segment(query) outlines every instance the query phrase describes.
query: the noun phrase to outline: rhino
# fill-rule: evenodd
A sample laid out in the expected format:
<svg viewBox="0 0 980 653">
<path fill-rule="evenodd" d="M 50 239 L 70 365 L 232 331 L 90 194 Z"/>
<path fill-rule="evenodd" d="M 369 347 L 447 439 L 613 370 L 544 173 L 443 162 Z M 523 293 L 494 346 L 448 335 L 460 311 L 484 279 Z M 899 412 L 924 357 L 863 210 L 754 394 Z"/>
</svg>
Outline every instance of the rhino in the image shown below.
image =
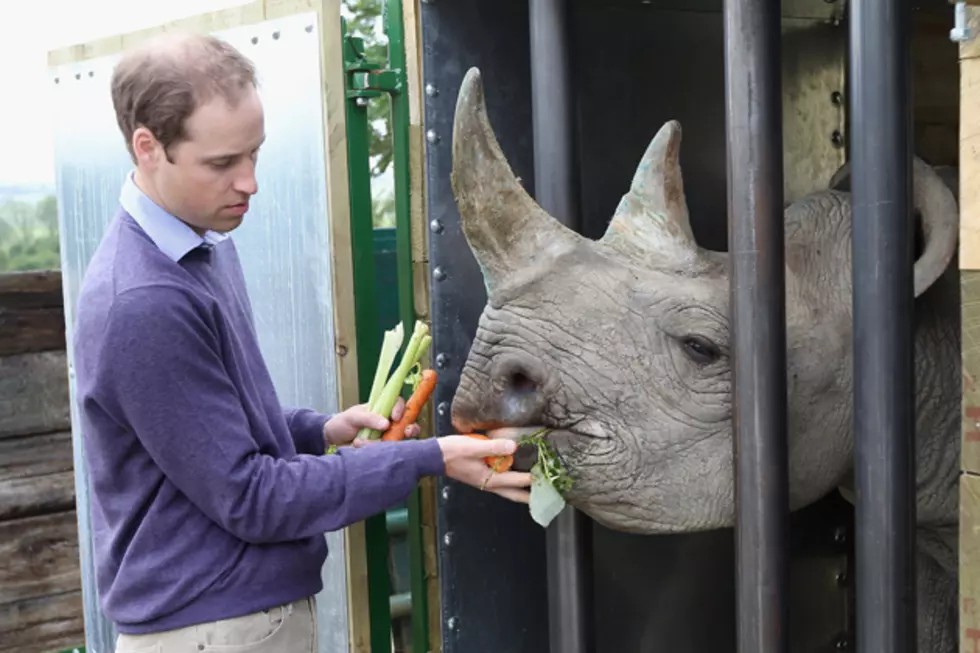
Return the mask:
<svg viewBox="0 0 980 653">
<path fill-rule="evenodd" d="M 699 248 L 691 230 L 680 164 L 681 124 L 666 122 L 650 142 L 601 240 L 583 237 L 546 212 L 526 192 L 503 153 L 488 118 L 480 72 L 474 67 L 462 79 L 454 120 L 451 183 L 465 237 L 485 281 L 487 299 L 451 405 L 451 423 L 462 433 L 485 428 L 512 437 L 523 428 L 549 427 L 549 441 L 575 480 L 566 501 L 612 530 L 649 535 L 696 532 L 735 526 L 729 273 L 726 253 Z M 958 209 L 956 197 L 933 168 L 915 156 L 913 160 L 913 196 L 917 227 L 914 334 L 918 649 L 921 653 L 957 651 L 957 569 L 960 365 L 959 302 L 957 268 Z M 785 206 L 789 504 L 796 511 L 851 485 L 854 450 L 852 391 L 851 205 L 848 191 L 827 187 Z M 837 187 L 846 185 L 846 166 L 832 180 Z"/>
</svg>

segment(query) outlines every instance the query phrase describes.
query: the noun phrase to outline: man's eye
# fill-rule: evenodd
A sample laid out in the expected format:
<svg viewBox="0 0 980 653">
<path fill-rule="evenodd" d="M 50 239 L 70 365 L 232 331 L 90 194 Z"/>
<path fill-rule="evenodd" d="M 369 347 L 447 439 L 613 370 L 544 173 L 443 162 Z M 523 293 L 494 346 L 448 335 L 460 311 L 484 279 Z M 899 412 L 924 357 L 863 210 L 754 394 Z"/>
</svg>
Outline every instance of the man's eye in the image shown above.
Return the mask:
<svg viewBox="0 0 980 653">
<path fill-rule="evenodd" d="M 217 169 L 226 169 L 232 165 L 233 161 L 229 160 L 221 160 L 217 161 L 212 161 L 211 166 Z"/>
</svg>

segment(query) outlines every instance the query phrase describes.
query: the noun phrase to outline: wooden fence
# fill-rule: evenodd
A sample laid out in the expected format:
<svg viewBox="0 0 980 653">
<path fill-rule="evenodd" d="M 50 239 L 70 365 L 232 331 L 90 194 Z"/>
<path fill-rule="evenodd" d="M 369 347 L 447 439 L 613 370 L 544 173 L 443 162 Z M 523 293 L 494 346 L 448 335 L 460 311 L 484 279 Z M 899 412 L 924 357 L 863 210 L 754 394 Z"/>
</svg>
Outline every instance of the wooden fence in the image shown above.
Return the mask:
<svg viewBox="0 0 980 653">
<path fill-rule="evenodd" d="M 84 645 L 84 629 L 76 519 L 68 376 L 65 346 L 65 328 L 61 275 L 58 271 L 0 274 L 0 653 L 46 653 Z"/>
</svg>

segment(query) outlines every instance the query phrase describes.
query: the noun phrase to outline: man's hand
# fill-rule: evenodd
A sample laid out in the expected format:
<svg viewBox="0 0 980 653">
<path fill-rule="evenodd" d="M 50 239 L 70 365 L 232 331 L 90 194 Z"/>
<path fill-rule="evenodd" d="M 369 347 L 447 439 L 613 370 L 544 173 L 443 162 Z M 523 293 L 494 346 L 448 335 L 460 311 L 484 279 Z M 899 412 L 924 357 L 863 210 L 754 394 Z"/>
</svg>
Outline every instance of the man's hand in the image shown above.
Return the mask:
<svg viewBox="0 0 980 653">
<path fill-rule="evenodd" d="M 358 432 L 363 428 L 369 428 L 381 431 L 386 430 L 390 425 L 389 420 L 368 410 L 367 404 L 359 404 L 337 414 L 324 425 L 324 440 L 327 447 L 331 445 L 341 446 L 352 443 L 356 448 L 376 441 L 355 440 Z M 404 412 L 405 402 L 403 398 L 399 397 L 392 411 L 392 420 L 397 421 L 401 418 Z M 420 432 L 420 427 L 413 423 L 406 428 L 406 438 L 416 438 Z"/>
<path fill-rule="evenodd" d="M 510 500 L 521 503 L 529 503 L 529 490 L 533 477 L 528 473 L 510 471 L 504 472 L 494 472 L 483 459 L 489 456 L 513 455 L 517 448 L 517 443 L 508 439 L 497 439 L 483 440 L 460 435 L 451 435 L 438 438 L 445 464 L 447 476 L 480 489 L 492 492 Z"/>
</svg>

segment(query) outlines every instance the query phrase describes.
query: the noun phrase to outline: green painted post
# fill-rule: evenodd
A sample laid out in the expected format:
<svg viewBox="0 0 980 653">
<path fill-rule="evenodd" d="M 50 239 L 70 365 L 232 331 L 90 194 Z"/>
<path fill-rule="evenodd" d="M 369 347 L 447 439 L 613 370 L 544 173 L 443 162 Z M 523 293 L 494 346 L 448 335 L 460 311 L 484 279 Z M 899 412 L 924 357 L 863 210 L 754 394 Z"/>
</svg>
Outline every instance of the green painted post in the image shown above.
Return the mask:
<svg viewBox="0 0 980 653">
<path fill-rule="evenodd" d="M 373 215 L 371 186 L 367 108 L 367 99 L 381 94 L 376 91 L 355 88 L 354 77 L 362 75 L 359 71 L 365 67 L 363 40 L 348 35 L 346 21 L 342 20 L 345 71 L 348 81 L 346 103 L 352 251 L 355 292 L 355 311 L 360 401 L 367 402 L 380 353 L 381 338 L 379 329 L 374 268 Z M 391 651 L 391 631 L 390 605 L 391 583 L 388 568 L 388 539 L 385 514 L 380 514 L 364 520 L 367 552 L 368 594 L 370 621 L 370 644 L 372 652 Z"/>
<path fill-rule="evenodd" d="M 414 307 L 414 290 L 412 258 L 410 185 L 411 181 L 410 158 L 410 116 L 402 0 L 386 0 L 384 22 L 388 42 L 389 70 L 395 74 L 395 91 L 391 95 L 393 160 L 396 222 L 399 311 L 406 332 L 411 332 L 417 317 Z M 428 607 L 421 519 L 421 493 L 416 487 L 406 501 L 409 518 L 408 536 L 410 557 L 412 649 L 413 653 L 425 653 L 429 652 Z"/>
</svg>

